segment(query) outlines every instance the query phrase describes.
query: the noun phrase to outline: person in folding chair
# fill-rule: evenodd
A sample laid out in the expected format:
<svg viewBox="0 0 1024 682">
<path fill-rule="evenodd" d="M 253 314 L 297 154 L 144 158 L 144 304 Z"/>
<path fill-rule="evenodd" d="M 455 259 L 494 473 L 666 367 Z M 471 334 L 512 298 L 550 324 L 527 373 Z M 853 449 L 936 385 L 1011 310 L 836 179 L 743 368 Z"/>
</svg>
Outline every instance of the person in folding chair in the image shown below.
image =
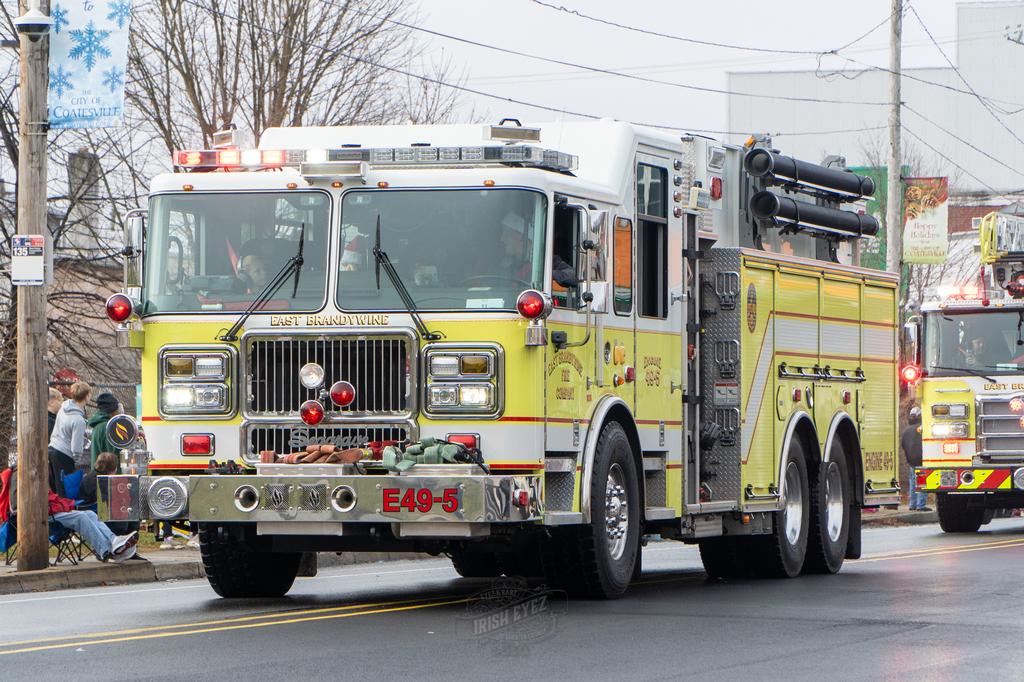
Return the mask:
<svg viewBox="0 0 1024 682">
<path fill-rule="evenodd" d="M 56 563 L 64 559 L 76 564 L 81 555 L 73 543 L 73 532 L 90 547 L 100 561 L 112 560 L 119 563 L 135 556 L 138 532 L 117 536 L 99 519 L 95 512 L 76 510 L 74 501 L 58 496 L 49 490 L 48 503 L 50 518 L 49 540 L 58 552 Z M 8 516 L 6 520 L 8 540 L 8 564 L 12 560 L 9 549 L 13 549 L 12 531 L 16 526 L 16 503 L 17 497 L 16 474 L 13 469 L 4 488 L 7 494 L 1 499 L 6 500 Z M 81 474 L 76 472 L 76 484 L 80 484 Z"/>
</svg>

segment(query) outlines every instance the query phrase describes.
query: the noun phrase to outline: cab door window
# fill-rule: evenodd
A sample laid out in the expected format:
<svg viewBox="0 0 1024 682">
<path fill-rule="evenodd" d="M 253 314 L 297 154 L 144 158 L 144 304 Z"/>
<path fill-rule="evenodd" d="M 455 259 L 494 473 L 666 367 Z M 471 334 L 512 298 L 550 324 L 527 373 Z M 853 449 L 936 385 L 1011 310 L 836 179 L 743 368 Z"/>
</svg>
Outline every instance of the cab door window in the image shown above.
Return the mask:
<svg viewBox="0 0 1024 682">
<path fill-rule="evenodd" d="M 551 287 L 553 303 L 556 307 L 576 309 L 579 305 L 580 260 L 578 246 L 582 224 L 582 213 L 578 209 L 561 204 L 555 206 L 554 215 L 552 257 L 552 278 Z"/>
<path fill-rule="evenodd" d="M 668 240 L 667 199 L 667 169 L 641 163 L 637 166 L 637 267 L 638 313 L 642 317 L 666 318 L 668 311 L 668 258 L 667 254 Z"/>
<path fill-rule="evenodd" d="M 633 234 L 632 221 L 627 218 L 617 217 L 614 224 L 613 241 L 613 297 L 615 314 L 628 315 L 632 313 L 633 297 Z"/>
</svg>

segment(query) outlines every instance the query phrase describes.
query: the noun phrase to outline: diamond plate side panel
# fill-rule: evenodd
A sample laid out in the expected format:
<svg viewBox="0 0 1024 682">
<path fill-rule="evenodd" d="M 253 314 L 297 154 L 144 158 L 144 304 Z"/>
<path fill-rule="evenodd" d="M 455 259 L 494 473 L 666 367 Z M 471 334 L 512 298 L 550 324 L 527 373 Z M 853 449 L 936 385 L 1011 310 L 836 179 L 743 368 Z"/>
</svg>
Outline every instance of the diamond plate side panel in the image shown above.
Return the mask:
<svg viewBox="0 0 1024 682">
<path fill-rule="evenodd" d="M 730 309 L 722 309 L 712 292 L 719 275 L 725 273 L 742 273 L 741 251 L 736 248 L 712 248 L 703 264 L 703 277 L 712 285 L 704 287 L 703 308 L 716 310 L 715 315 L 707 315 L 703 321 L 704 329 L 701 339 L 702 348 L 701 393 L 703 397 L 702 420 L 715 421 L 723 428 L 723 434 L 710 451 L 702 453 L 701 482 L 712 491 L 711 501 L 735 500 L 742 501 L 741 442 L 742 424 L 738 418 L 740 405 L 730 406 L 715 406 L 714 399 L 716 382 L 740 382 L 739 376 L 722 376 L 720 364 L 715 362 L 713 352 L 716 344 L 735 342 L 741 358 L 743 353 L 741 327 L 743 321 L 743 305 L 736 305 Z M 744 397 L 746 389 L 740 384 L 739 395 Z M 728 433 L 729 428 L 735 428 L 734 432 Z"/>
<path fill-rule="evenodd" d="M 645 495 L 647 507 L 666 507 L 666 472 L 663 468 L 659 470 L 647 472 L 645 478 Z"/>
<path fill-rule="evenodd" d="M 549 511 L 572 511 L 573 505 L 573 497 L 575 482 L 575 471 L 568 472 L 546 472 L 545 477 L 544 489 L 545 501 L 545 509 Z"/>
</svg>

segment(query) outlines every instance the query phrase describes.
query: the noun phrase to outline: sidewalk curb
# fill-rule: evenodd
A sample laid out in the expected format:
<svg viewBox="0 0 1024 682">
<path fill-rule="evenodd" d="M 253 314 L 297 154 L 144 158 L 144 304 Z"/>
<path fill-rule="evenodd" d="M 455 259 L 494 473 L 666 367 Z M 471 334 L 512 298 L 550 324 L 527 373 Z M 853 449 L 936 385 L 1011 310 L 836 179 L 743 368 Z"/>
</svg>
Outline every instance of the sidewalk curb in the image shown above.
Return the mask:
<svg viewBox="0 0 1024 682">
<path fill-rule="evenodd" d="M 926 525 L 938 523 L 938 515 L 936 511 L 925 512 L 917 511 L 907 511 L 894 514 L 889 514 L 878 516 L 871 514 L 864 514 L 862 517 L 862 525 L 865 527 L 879 527 L 909 525 Z"/>
<path fill-rule="evenodd" d="M 202 561 L 197 558 L 178 561 L 130 561 L 119 564 L 87 561 L 76 566 L 58 566 L 36 571 L 0 575 L 0 595 L 50 591 L 66 589 L 180 580 L 191 580 L 205 577 Z M 429 555 L 420 553 L 344 552 L 340 555 L 332 553 L 319 553 L 318 568 L 433 558 Z"/>
</svg>

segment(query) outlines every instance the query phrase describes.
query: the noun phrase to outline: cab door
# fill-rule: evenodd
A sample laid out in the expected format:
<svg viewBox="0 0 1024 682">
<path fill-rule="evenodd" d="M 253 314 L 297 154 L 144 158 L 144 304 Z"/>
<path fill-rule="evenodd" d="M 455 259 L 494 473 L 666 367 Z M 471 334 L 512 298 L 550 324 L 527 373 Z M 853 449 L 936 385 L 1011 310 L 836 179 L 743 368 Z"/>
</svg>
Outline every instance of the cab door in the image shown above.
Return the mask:
<svg viewBox="0 0 1024 682">
<path fill-rule="evenodd" d="M 666 485 L 670 491 L 671 506 L 677 506 L 681 500 L 680 475 L 682 434 L 682 259 L 682 223 L 670 207 L 670 160 L 653 155 L 638 154 L 635 169 L 635 215 L 634 224 L 636 264 L 635 339 L 635 360 L 631 372 L 626 368 L 625 381 L 634 384 L 635 415 L 645 460 L 646 499 L 648 507 L 666 507 Z"/>
<path fill-rule="evenodd" d="M 549 267 L 553 310 L 548 322 L 551 342 L 546 347 L 545 375 L 546 429 L 546 450 L 560 452 L 578 452 L 585 441 L 587 421 L 594 402 L 593 381 L 595 374 L 595 317 L 591 315 L 591 326 L 587 326 L 587 308 L 584 301 L 586 258 L 581 246 L 588 230 L 589 220 L 585 202 L 570 199 L 555 204 L 553 220 L 551 261 Z M 562 344 L 555 343 L 561 338 Z"/>
</svg>

